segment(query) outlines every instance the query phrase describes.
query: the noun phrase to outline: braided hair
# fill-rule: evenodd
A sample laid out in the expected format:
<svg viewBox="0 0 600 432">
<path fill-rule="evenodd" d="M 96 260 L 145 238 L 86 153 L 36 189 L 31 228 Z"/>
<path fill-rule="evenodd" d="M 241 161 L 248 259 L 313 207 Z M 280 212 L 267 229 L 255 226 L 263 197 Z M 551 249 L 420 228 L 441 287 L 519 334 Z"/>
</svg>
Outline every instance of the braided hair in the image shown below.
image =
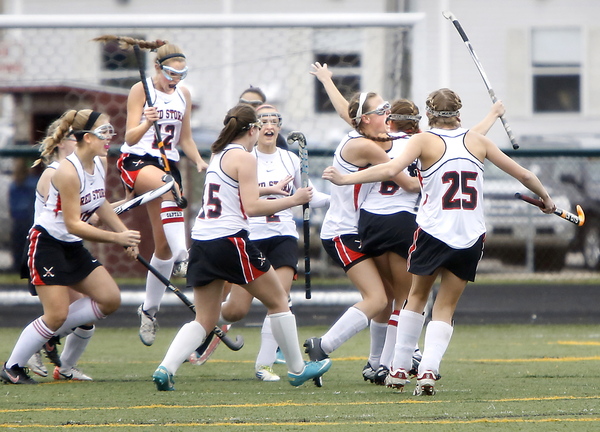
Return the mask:
<svg viewBox="0 0 600 432">
<path fill-rule="evenodd" d="M 426 106 L 430 127 L 458 127 L 460 124 L 460 113 L 459 111 L 462 107 L 462 103 L 460 97 L 453 91 L 447 88 L 443 88 L 430 93 L 426 101 Z"/>
</svg>

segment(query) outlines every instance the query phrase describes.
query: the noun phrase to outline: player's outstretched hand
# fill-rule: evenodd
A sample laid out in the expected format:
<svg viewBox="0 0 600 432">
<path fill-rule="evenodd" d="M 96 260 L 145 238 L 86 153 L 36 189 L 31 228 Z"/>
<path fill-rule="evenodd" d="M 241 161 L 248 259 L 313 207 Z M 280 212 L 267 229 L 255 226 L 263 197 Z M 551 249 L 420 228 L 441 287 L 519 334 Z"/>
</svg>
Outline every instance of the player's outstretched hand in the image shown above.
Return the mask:
<svg viewBox="0 0 600 432">
<path fill-rule="evenodd" d="M 337 185 L 341 185 L 345 184 L 343 181 L 343 175 L 339 173 L 339 171 L 335 168 L 331 166 L 328 166 L 324 171 L 322 177 L 323 179 L 328 180 L 333 183 Z"/>
<path fill-rule="evenodd" d="M 332 73 L 328 68 L 326 63 L 325 62 L 322 66 L 319 62 L 316 62 L 311 65 L 313 69 L 309 73 L 315 76 L 321 82 L 328 81 L 326 80 L 331 80 L 332 74 Z"/>
</svg>

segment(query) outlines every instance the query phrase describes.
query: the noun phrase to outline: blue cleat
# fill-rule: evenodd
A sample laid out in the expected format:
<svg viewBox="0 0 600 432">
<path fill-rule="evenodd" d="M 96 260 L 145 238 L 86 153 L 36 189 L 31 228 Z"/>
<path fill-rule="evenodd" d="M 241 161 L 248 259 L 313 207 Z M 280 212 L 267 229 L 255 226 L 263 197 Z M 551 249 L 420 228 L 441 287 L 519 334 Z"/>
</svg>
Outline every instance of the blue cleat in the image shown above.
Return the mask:
<svg viewBox="0 0 600 432">
<path fill-rule="evenodd" d="M 288 371 L 288 377 L 289 381 L 292 386 L 299 386 L 308 380 L 312 380 L 316 379 L 320 377 L 329 370 L 332 364 L 331 359 L 327 358 L 322 360 L 318 361 L 305 362 L 305 366 L 303 371 L 299 374 L 294 374 Z"/>
<path fill-rule="evenodd" d="M 172 374 L 168 372 L 168 370 L 163 366 L 159 366 L 152 376 L 153 381 L 156 386 L 158 391 L 175 391 L 174 384 L 174 379 Z"/>
</svg>

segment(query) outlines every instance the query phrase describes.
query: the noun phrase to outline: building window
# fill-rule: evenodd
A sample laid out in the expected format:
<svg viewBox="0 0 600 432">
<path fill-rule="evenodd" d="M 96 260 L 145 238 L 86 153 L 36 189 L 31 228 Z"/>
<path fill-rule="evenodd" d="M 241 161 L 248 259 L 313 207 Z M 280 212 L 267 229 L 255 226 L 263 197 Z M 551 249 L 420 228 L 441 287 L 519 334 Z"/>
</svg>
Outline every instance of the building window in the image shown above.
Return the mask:
<svg viewBox="0 0 600 432">
<path fill-rule="evenodd" d="M 360 48 L 363 44 L 364 33 L 360 31 L 341 29 L 330 30 L 330 29 L 315 30 L 314 37 L 314 61 L 322 64 L 326 63 L 333 74 L 332 80 L 340 91 L 348 100 L 361 89 L 361 57 Z M 314 80 L 315 98 L 315 113 L 331 113 L 336 112 L 319 80 Z"/>
<path fill-rule="evenodd" d="M 532 35 L 533 100 L 533 109 L 535 113 L 570 112 L 581 112 L 581 76 L 582 54 L 582 40 L 580 28 L 565 28 L 555 29 L 534 29 Z"/>
<path fill-rule="evenodd" d="M 139 69 L 136 57 L 132 48 L 126 49 L 121 48 L 117 41 L 111 41 L 103 44 L 101 54 L 101 84 L 111 86 L 125 88 L 129 88 L 139 80 Z M 146 64 L 146 50 L 141 50 L 143 64 Z M 136 39 L 143 39 L 143 36 L 137 35 L 130 35 Z"/>
<path fill-rule="evenodd" d="M 360 92 L 360 86 L 361 78 L 358 72 L 360 65 L 360 54 L 348 54 L 344 55 L 336 54 L 315 54 L 315 61 L 322 64 L 327 63 L 328 67 L 333 73 L 332 79 L 334 83 L 348 101 L 355 93 Z M 315 80 L 315 111 L 318 113 L 323 113 L 336 112 L 322 84 L 317 80 Z"/>
</svg>

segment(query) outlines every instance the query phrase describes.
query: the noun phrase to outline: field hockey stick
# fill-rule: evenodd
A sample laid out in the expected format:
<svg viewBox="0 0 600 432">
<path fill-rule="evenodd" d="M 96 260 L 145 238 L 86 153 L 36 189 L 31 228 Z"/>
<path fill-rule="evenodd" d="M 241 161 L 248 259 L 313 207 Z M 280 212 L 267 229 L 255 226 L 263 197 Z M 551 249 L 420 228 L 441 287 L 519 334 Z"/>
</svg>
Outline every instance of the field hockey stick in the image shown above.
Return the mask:
<svg viewBox="0 0 600 432">
<path fill-rule="evenodd" d="M 465 32 L 460 23 L 451 11 L 447 11 L 441 12 L 445 18 L 451 21 L 463 40 L 482 78 L 492 101 L 494 104 L 498 99 L 484 70 L 482 65 L 477 56 Z M 506 132 L 512 144 L 513 149 L 518 149 L 519 145 L 510 126 L 504 113 L 500 118 Z"/>
<path fill-rule="evenodd" d="M 133 47 L 139 69 L 140 76 L 144 91 L 147 105 L 151 108 L 153 105 L 145 74 L 145 67 L 139 45 L 134 45 Z M 169 162 L 166 153 L 159 126 L 157 121 L 153 122 L 158 147 L 160 152 L 164 170 L 169 175 L 171 174 Z M 173 189 L 173 194 L 177 205 L 183 209 L 187 207 L 188 203 L 186 198 L 181 195 L 179 189 L 174 186 Z"/>
<path fill-rule="evenodd" d="M 305 299 L 311 299 L 311 281 L 310 258 L 310 207 L 308 202 L 303 205 L 303 225 L 304 247 L 304 259 L 305 281 Z M 289 134 L 287 140 L 288 144 L 290 145 L 297 141 L 299 146 L 299 150 L 301 177 L 302 187 L 309 187 L 308 170 L 308 155 L 306 139 L 304 135 L 301 132 L 295 131 Z"/>
<path fill-rule="evenodd" d="M 555 209 L 553 213 L 554 214 L 576 225 L 580 226 L 584 225 L 585 221 L 585 215 L 583 210 L 580 205 L 576 205 L 577 215 L 566 211 L 562 209 Z M 515 194 L 515 198 L 520 199 L 526 202 L 541 208 L 545 207 L 540 200 L 517 192 Z"/>
<path fill-rule="evenodd" d="M 171 291 L 195 314 L 195 306 L 187 297 L 187 296 L 176 287 L 164 276 L 144 258 L 138 254 L 136 259 L 144 266 Z M 236 340 L 232 341 L 218 326 L 215 326 L 211 333 L 213 333 L 229 348 L 234 351 L 240 350 L 244 345 L 244 340 L 240 335 L 236 336 Z"/>
<path fill-rule="evenodd" d="M 165 175 L 162 180 L 166 183 L 165 184 L 153 190 L 151 190 L 128 201 L 114 208 L 114 212 L 119 215 L 138 206 L 142 205 L 159 197 L 163 195 L 174 187 L 174 178 L 170 175 Z"/>
</svg>

